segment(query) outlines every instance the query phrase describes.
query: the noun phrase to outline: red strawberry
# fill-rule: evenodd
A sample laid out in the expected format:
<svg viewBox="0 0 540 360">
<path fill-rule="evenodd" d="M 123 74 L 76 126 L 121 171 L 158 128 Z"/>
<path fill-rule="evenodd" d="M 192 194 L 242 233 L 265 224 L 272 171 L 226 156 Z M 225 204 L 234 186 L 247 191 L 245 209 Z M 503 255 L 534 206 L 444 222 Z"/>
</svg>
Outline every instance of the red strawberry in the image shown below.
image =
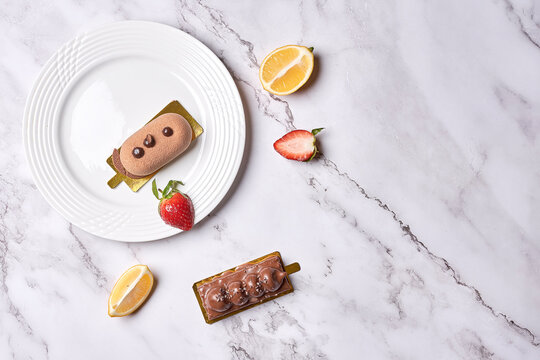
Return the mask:
<svg viewBox="0 0 540 360">
<path fill-rule="evenodd" d="M 179 184 L 183 185 L 183 183 L 179 181 L 171 180 L 164 189 L 163 191 L 157 188 L 156 182 L 155 178 L 152 184 L 152 190 L 157 199 L 160 200 L 158 207 L 158 212 L 164 222 L 169 225 L 186 231 L 191 229 L 194 223 L 194 208 L 191 199 L 185 194 L 176 189 L 176 185 Z M 160 197 L 159 192 L 163 195 Z"/>
<path fill-rule="evenodd" d="M 319 127 L 318 129 L 314 129 L 310 132 L 306 130 L 295 130 L 288 133 L 274 143 L 274 149 L 281 155 L 288 159 L 300 161 L 309 161 L 316 155 L 317 151 L 315 135 L 324 129 Z"/>
</svg>

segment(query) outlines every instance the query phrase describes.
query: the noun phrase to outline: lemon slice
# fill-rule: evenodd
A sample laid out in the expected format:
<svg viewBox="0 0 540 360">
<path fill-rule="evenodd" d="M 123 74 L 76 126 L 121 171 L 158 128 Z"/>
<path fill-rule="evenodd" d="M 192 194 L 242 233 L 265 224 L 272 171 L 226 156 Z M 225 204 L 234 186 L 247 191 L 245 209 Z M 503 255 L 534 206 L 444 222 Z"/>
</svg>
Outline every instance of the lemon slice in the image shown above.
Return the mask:
<svg viewBox="0 0 540 360">
<path fill-rule="evenodd" d="M 314 65 L 314 57 L 311 49 L 303 46 L 292 45 L 288 45 L 276 49 L 266 56 L 261 65 L 259 71 L 259 79 L 264 89 L 276 95 L 287 95 L 293 93 L 306 83 L 312 73 Z"/>
<path fill-rule="evenodd" d="M 127 270 L 118 280 L 112 290 L 108 302 L 108 314 L 112 317 L 119 317 L 129 315 L 142 305 L 148 296 L 153 286 L 154 278 L 152 273 L 146 265 L 135 265 Z"/>
</svg>

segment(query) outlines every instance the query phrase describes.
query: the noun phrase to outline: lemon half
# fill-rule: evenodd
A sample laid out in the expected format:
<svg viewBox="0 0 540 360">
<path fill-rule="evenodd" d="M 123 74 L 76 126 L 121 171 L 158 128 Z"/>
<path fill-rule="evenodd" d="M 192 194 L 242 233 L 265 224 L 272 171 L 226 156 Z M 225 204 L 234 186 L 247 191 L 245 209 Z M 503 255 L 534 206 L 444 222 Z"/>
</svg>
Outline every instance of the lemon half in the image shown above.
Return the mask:
<svg viewBox="0 0 540 360">
<path fill-rule="evenodd" d="M 273 51 L 264 58 L 259 70 L 259 79 L 264 89 L 275 95 L 287 95 L 293 93 L 306 83 L 312 73 L 314 65 L 314 57 L 311 49 L 304 46 L 292 45 L 288 45 L 279 48 Z"/>
</svg>

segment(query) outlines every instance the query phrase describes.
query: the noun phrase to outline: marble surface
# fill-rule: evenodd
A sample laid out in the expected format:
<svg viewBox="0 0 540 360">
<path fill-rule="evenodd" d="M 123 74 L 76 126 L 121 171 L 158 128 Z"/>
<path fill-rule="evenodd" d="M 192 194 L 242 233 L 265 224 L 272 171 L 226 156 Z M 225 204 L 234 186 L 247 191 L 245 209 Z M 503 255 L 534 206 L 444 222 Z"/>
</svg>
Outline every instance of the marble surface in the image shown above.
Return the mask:
<svg viewBox="0 0 540 360">
<path fill-rule="evenodd" d="M 52 1 L 6 0 L 0 8 L 0 123 L 0 359 L 214 358 L 221 359 L 540 359 L 540 4 L 535 0 L 421 1 L 283 1 L 261 2 L 182 1 Z M 69 224 L 47 204 L 34 185 L 22 146 L 21 121 L 25 99 L 41 67 L 56 49 L 79 32 L 122 19 L 150 20 L 172 25 L 200 39 L 221 58 L 235 78 L 245 106 L 248 138 L 244 160 L 238 177 L 226 200 L 191 232 L 157 242 L 130 244 L 99 239 Z M 196 280 L 272 251 L 280 249 L 286 262 L 300 261 L 303 270 L 292 277 L 296 292 L 211 326 L 204 323 L 190 286 Z M 315 47 L 317 68 L 308 87 L 288 97 L 274 97 L 262 90 L 258 80 L 258 65 L 268 52 L 289 42 Z M 146 305 L 132 317 L 111 319 L 106 314 L 107 297 L 118 275 L 135 263 L 147 263 L 156 275 L 157 287 Z M 326 127 L 319 137 L 323 156 L 309 164 L 283 160 L 272 150 L 272 142 L 290 129 Z"/>
</svg>

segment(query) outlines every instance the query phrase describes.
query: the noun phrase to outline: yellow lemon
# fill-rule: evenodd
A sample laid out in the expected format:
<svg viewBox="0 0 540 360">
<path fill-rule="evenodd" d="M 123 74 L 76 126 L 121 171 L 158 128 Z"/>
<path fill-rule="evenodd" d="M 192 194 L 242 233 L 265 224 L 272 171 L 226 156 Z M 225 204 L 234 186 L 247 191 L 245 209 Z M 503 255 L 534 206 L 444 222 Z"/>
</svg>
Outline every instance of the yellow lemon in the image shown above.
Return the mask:
<svg viewBox="0 0 540 360">
<path fill-rule="evenodd" d="M 261 65 L 259 71 L 259 79 L 264 89 L 276 95 L 287 95 L 293 93 L 306 83 L 312 73 L 314 65 L 314 57 L 312 52 L 313 48 L 309 48 L 302 46 L 292 45 L 288 45 L 276 49 L 266 56 Z"/>
<path fill-rule="evenodd" d="M 119 317 L 129 315 L 142 305 L 148 296 L 153 286 L 154 278 L 152 273 L 146 265 L 135 265 L 127 270 L 118 280 L 112 290 L 108 302 L 108 314 L 112 317 Z"/>
</svg>

